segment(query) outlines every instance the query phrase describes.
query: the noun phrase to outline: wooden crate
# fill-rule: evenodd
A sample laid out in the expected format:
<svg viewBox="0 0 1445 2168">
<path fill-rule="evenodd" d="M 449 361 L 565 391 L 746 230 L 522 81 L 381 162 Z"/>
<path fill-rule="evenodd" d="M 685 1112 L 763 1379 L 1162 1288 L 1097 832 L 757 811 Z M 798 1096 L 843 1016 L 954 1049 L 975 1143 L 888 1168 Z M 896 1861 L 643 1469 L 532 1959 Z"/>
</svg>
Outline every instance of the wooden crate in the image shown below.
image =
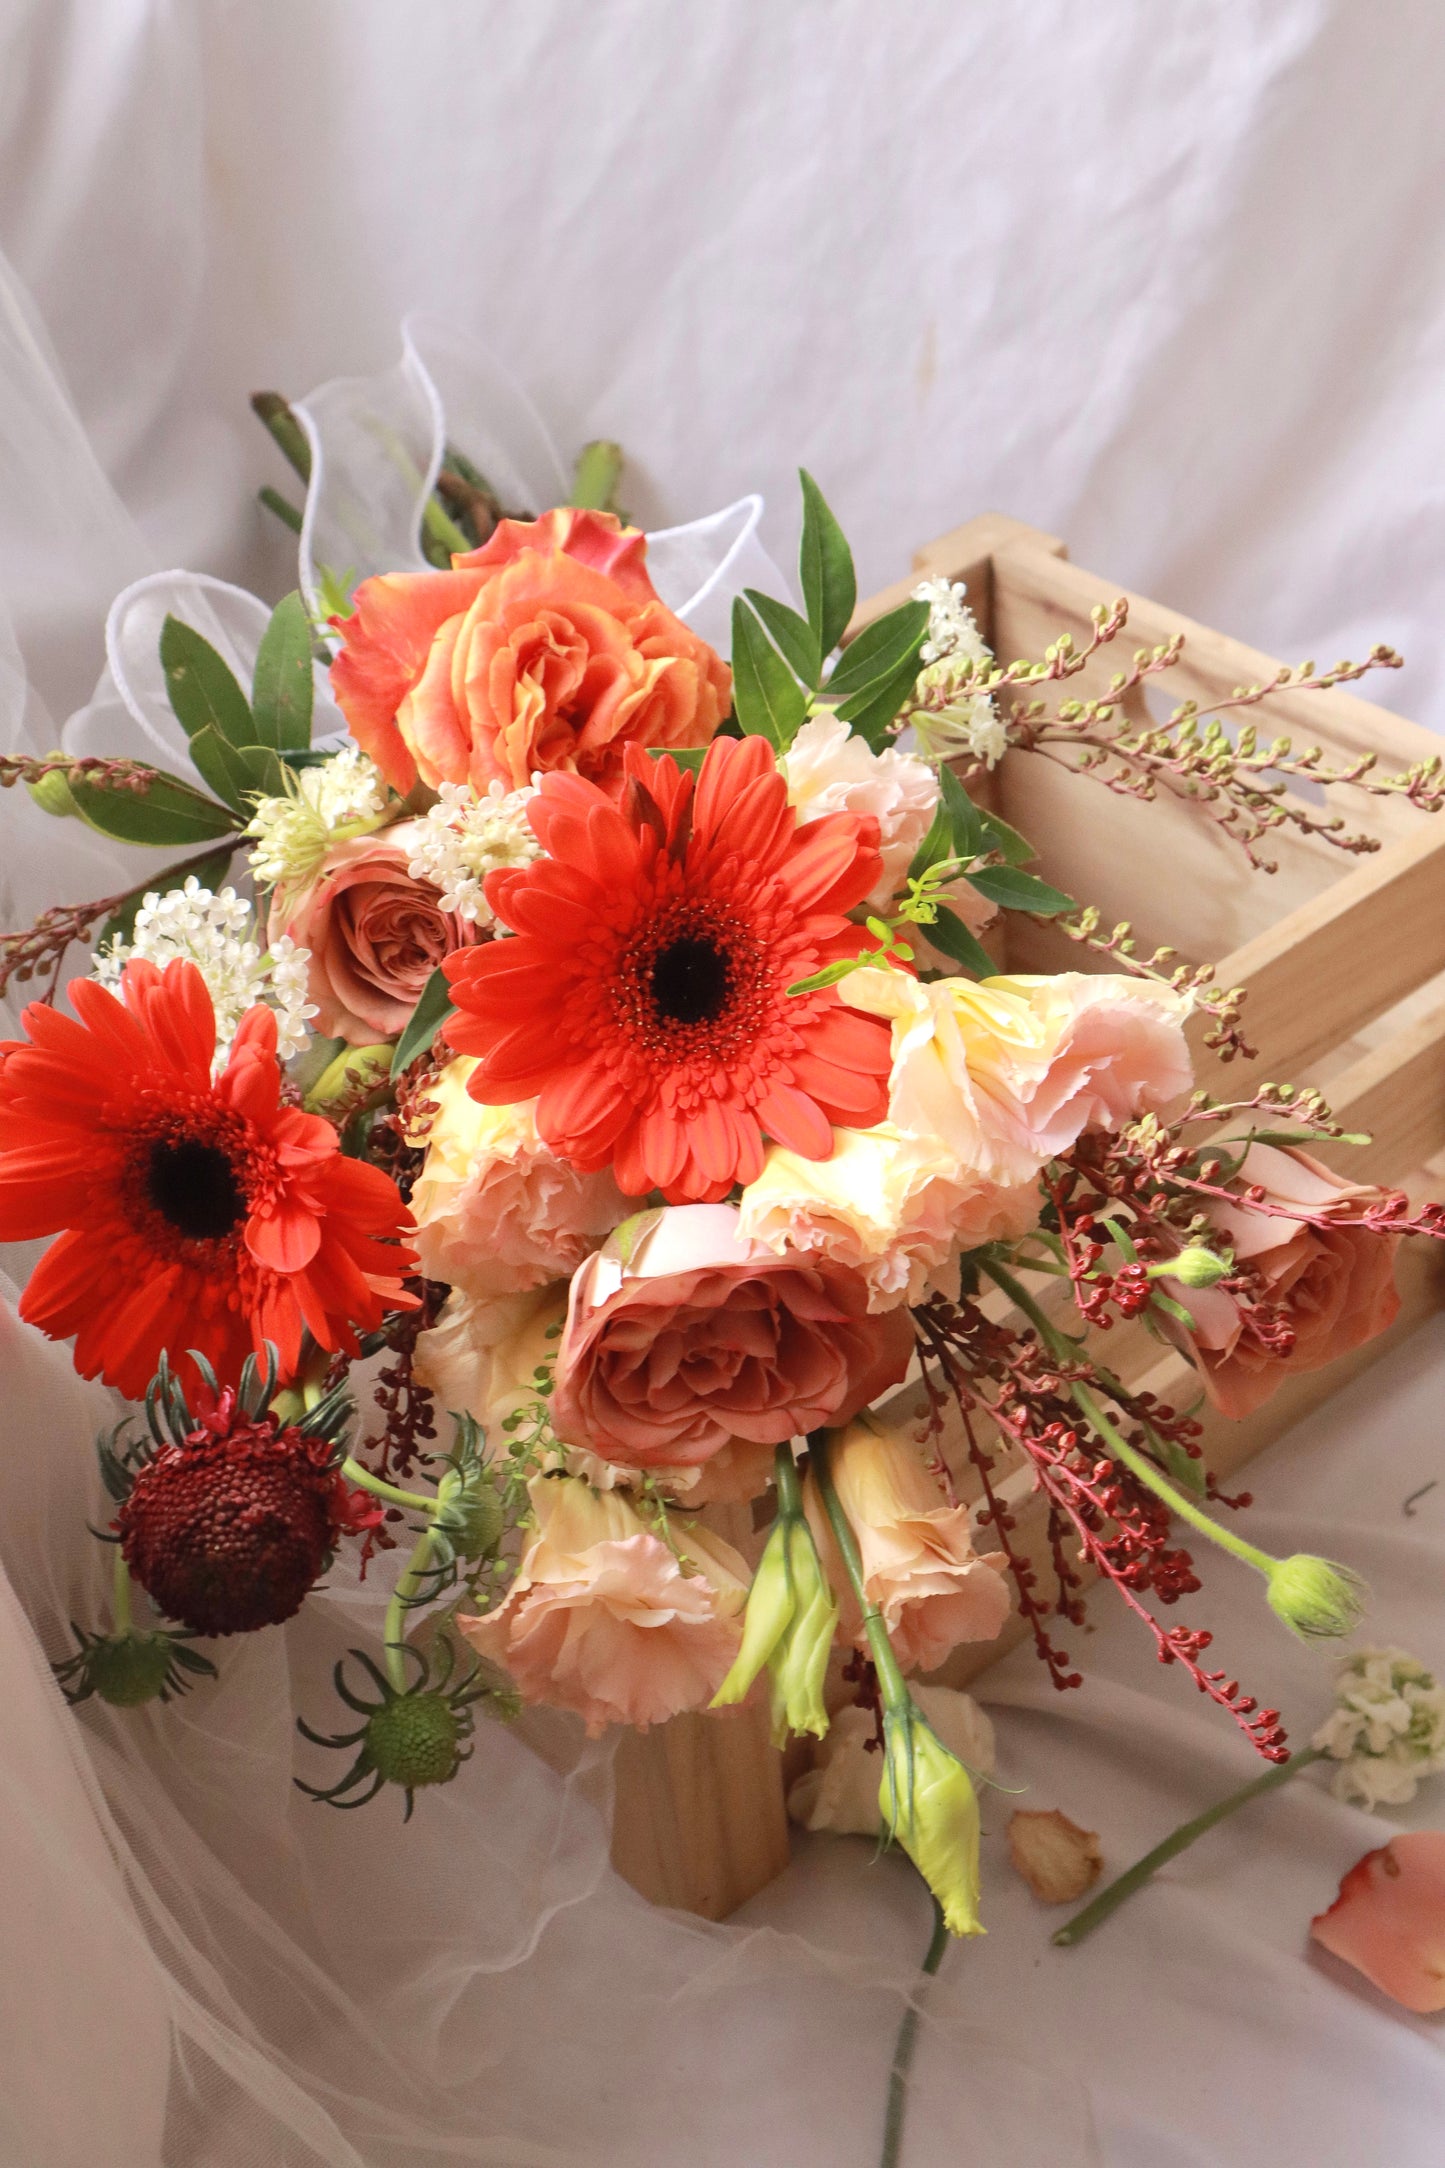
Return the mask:
<svg viewBox="0 0 1445 2168">
<path fill-rule="evenodd" d="M 1106 924 L 1128 918 L 1145 950 L 1167 942 L 1188 962 L 1217 960 L 1219 984 L 1246 988 L 1246 1029 L 1260 1056 L 1247 1070 L 1252 1080 L 1321 1084 L 1346 1128 L 1371 1132 L 1372 1144 L 1334 1153 L 1340 1167 L 1424 1195 L 1445 1195 L 1445 819 L 1344 787 L 1331 794 L 1350 823 L 1381 837 L 1383 849 L 1362 859 L 1292 831 L 1269 839 L 1276 875 L 1251 873 L 1238 849 L 1197 812 L 1165 796 L 1145 806 L 1030 754 L 1008 753 L 991 778 L 991 803 L 1036 845 L 1045 876 L 1102 910 Z M 694 1714 L 621 1742 L 612 1856 L 621 1873 L 653 1900 L 720 1918 L 781 1871 L 788 1850 L 781 1758 L 769 1747 L 765 1712 L 749 1709 L 720 1718 Z M 1061 542 L 999 515 L 986 515 L 919 551 L 912 576 L 861 607 L 854 628 L 906 598 L 920 577 L 961 578 L 988 643 L 1001 661 L 1038 655 L 1065 630 L 1083 647 L 1095 604 L 1111 605 L 1121 590 L 1070 563 Z M 1221 1475 L 1233 1471 L 1396 1344 L 1445 1298 L 1445 1265 L 1435 1244 L 1416 1242 L 1401 1251 L 1402 1316 L 1389 1333 L 1324 1371 L 1292 1378 L 1249 1420 L 1207 1422 L 1206 1457 Z M 1276 674 L 1272 659 L 1146 599 L 1129 596 L 1129 627 L 1066 690 L 1096 695 L 1136 651 L 1184 634 L 1182 660 L 1162 681 L 1159 718 L 1186 696 L 1209 705 Z M 1345 763 L 1373 750 L 1383 769 L 1401 769 L 1441 749 L 1432 734 L 1348 693 L 1331 692 L 1274 694 L 1257 716 L 1263 733 L 1285 732 Z M 1110 1362 L 1126 1378 L 1177 1404 L 1195 1396 L 1190 1367 L 1136 1327 L 1110 1335 Z M 1052 928 L 1010 918 L 998 949 L 1002 967 L 1037 972 L 1109 967 Z M 1020 1518 L 1015 1545 L 1036 1559 L 1049 1586 L 1043 1513 L 1026 1467 L 1013 1468 L 997 1487 Z M 957 1650 L 937 1676 L 962 1685 L 1015 1645 L 1027 1630 L 1017 1617 L 994 1644 Z M 1232 1076 L 1202 1044 L 1203 1025 L 1193 1028 L 1198 1082 L 1216 1092 Z M 920 1418 L 920 1389 L 905 1385 L 883 1412 L 909 1428 Z M 959 1458 L 960 1493 L 975 1495 L 971 1469 Z"/>
</svg>

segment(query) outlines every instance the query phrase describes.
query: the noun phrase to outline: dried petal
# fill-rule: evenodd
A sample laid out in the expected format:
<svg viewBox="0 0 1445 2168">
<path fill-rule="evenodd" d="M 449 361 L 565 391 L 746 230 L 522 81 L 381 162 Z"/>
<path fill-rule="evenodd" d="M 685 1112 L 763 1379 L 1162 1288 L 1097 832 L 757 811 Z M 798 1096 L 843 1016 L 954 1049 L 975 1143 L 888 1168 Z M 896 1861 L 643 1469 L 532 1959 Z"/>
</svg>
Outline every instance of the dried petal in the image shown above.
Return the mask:
<svg viewBox="0 0 1445 2168">
<path fill-rule="evenodd" d="M 1364 1974 L 1381 1991 L 1414 2012 L 1426 2013 L 1445 2009 L 1445 1832 L 1420 1831 L 1400 1834 L 1387 1845 L 1367 1853 L 1343 1878 L 1335 1904 L 1310 1922 L 1313 1939 Z"/>
<path fill-rule="evenodd" d="M 1080 1898 L 1097 1880 L 1102 1868 L 1102 1854 L 1097 1834 L 1083 1829 L 1058 1809 L 1046 1810 L 1016 1810 L 1011 1817 L 1007 1832 L 1012 1864 L 1041 1901 L 1054 1904 L 1071 1903 Z"/>
</svg>

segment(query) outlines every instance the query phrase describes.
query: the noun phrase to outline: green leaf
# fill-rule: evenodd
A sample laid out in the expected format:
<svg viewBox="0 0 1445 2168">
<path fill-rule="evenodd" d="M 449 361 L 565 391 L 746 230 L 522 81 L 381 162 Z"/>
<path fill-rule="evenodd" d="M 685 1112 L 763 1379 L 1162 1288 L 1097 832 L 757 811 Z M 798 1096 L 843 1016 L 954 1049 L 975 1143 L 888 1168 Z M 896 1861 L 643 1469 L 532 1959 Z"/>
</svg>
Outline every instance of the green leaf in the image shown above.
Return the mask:
<svg viewBox="0 0 1445 2168">
<path fill-rule="evenodd" d="M 767 637 L 757 616 L 740 596 L 734 599 L 732 617 L 732 651 L 734 711 L 743 733 L 766 736 L 778 752 L 787 750 L 807 710 L 807 695 Z"/>
<path fill-rule="evenodd" d="M 1035 876 L 1007 867 L 972 870 L 968 876 L 972 886 L 989 900 L 1005 908 L 1028 912 L 1043 916 L 1052 916 L 1075 908 L 1075 900 Z"/>
<path fill-rule="evenodd" d="M 941 807 L 950 823 L 954 855 L 967 862 L 982 854 L 984 847 L 985 826 L 984 819 L 955 774 L 945 766 L 940 769 Z"/>
<path fill-rule="evenodd" d="M 437 967 L 429 977 L 410 1019 L 398 1040 L 392 1059 L 390 1075 L 394 1080 L 413 1062 L 428 1051 L 442 1026 L 457 1010 L 450 1000 L 449 985 L 444 969 Z"/>
<path fill-rule="evenodd" d="M 837 710 L 840 718 L 849 724 L 853 734 L 859 736 L 875 750 L 881 750 L 886 742 L 888 728 L 912 690 L 917 678 L 917 658 L 905 661 L 892 677 L 863 688 Z"/>
<path fill-rule="evenodd" d="M 800 578 L 808 621 L 817 638 L 821 656 L 827 656 L 838 643 L 852 615 L 856 600 L 856 579 L 851 552 L 843 533 L 811 475 L 800 469 L 804 508 L 800 555 Z"/>
<path fill-rule="evenodd" d="M 822 656 L 817 635 L 810 624 L 788 606 L 750 587 L 743 592 L 758 614 L 783 657 L 809 691 L 816 691 L 821 673 Z"/>
<path fill-rule="evenodd" d="M 117 938 L 128 941 L 133 938 L 136 915 L 149 893 L 167 893 L 180 887 L 193 875 L 201 886 L 215 892 L 229 869 L 234 847 L 228 846 L 199 862 L 192 861 L 182 866 L 165 869 L 144 884 L 106 923 L 97 939 L 97 948 Z"/>
<path fill-rule="evenodd" d="M 194 734 L 189 749 L 198 771 L 224 801 L 244 820 L 249 817 L 254 796 L 281 796 L 284 792 L 284 774 L 278 754 L 268 746 L 234 745 L 221 736 L 211 724 Z"/>
<path fill-rule="evenodd" d="M 574 507 L 615 510 L 614 499 L 625 461 L 620 445 L 608 440 L 594 440 L 583 447 L 576 461 L 569 503 Z"/>
<path fill-rule="evenodd" d="M 998 975 L 1000 967 L 953 911 L 940 905 L 935 923 L 918 930 L 931 944 L 980 978 L 990 978 Z"/>
<path fill-rule="evenodd" d="M 305 605 L 299 592 L 292 592 L 276 606 L 259 647 L 255 665 L 252 702 L 254 722 L 252 742 L 281 751 L 303 750 L 310 746 L 314 692 L 311 628 Z"/>
<path fill-rule="evenodd" d="M 254 744 L 257 735 L 246 696 L 226 662 L 203 636 L 173 616 L 166 616 L 158 648 L 172 708 L 190 738 L 209 725 L 234 746 Z"/>
<path fill-rule="evenodd" d="M 930 607 L 922 601 L 910 601 L 869 624 L 843 651 L 826 687 L 829 695 L 843 699 L 876 686 L 899 671 L 905 663 L 916 660 L 927 631 Z"/>
<path fill-rule="evenodd" d="M 990 845 L 999 852 L 1009 866 L 1015 867 L 1029 864 L 1037 859 L 1038 853 L 1026 838 L 994 812 L 980 809 L 980 819 Z"/>
<path fill-rule="evenodd" d="M 918 847 L 908 869 L 909 880 L 919 879 L 930 867 L 956 855 L 953 844 L 951 821 L 944 806 L 941 802 L 936 809 L 929 830 Z"/>
<path fill-rule="evenodd" d="M 162 772 L 144 792 L 111 786 L 89 779 L 78 780 L 70 786 L 77 809 L 88 825 L 113 839 L 140 845 L 196 845 L 234 832 L 238 824 L 233 812 L 178 778 Z"/>
<path fill-rule="evenodd" d="M 680 768 L 696 774 L 700 772 L 709 747 L 662 747 L 655 746 L 647 748 L 653 759 L 669 758 Z"/>
</svg>

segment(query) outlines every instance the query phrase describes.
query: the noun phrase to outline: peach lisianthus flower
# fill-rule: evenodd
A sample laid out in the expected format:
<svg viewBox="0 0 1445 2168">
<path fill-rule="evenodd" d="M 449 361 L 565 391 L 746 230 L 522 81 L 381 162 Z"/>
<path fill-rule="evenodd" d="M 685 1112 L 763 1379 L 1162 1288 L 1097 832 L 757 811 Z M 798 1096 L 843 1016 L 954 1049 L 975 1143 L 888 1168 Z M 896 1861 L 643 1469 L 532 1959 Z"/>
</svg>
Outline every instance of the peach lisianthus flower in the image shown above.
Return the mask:
<svg viewBox="0 0 1445 2168">
<path fill-rule="evenodd" d="M 583 1718 L 592 1737 L 614 1722 L 642 1729 L 710 1702 L 737 1654 L 750 1571 L 740 1553 L 707 1530 L 692 1525 L 676 1535 L 677 1554 L 645 1525 L 623 1493 L 597 1491 L 579 1477 L 540 1477 L 528 1485 L 536 1525 L 504 1603 L 486 1616 L 458 1618 L 459 1628 L 477 1651 L 509 1673 L 524 1701 L 570 1709 Z"/>
<path fill-rule="evenodd" d="M 470 1057 L 453 1060 L 426 1089 L 436 1109 L 425 1131 L 426 1159 L 409 1201 L 417 1231 L 415 1245 L 426 1277 L 483 1297 L 518 1292 L 569 1276 L 628 1213 L 629 1207 L 608 1170 L 584 1175 L 550 1149 L 537 1133 L 533 1102 L 486 1106 L 469 1096 L 466 1083 L 478 1064 Z"/>
<path fill-rule="evenodd" d="M 455 557 L 450 571 L 374 576 L 356 590 L 354 614 L 337 625 L 343 644 L 331 671 L 332 688 L 356 738 L 396 789 L 405 794 L 416 781 L 524 788 L 536 772 L 567 768 L 602 783 L 619 774 L 623 746 L 692 747 L 706 744 L 729 709 L 732 681 L 727 665 L 661 602 L 646 571 L 646 538 L 603 512 L 559 508 L 530 523 L 503 519 L 484 547 Z"/>
<path fill-rule="evenodd" d="M 283 934 L 310 951 L 308 990 L 317 1010 L 316 1029 L 360 1047 L 397 1036 L 406 1026 L 433 970 L 453 951 L 476 940 L 476 928 L 442 909 L 439 890 L 409 872 L 418 823 L 406 822 L 337 844 L 326 853 L 314 881 L 295 898 L 276 890 L 269 915 L 268 937 L 272 944 Z"/>
<path fill-rule="evenodd" d="M 906 1134 L 933 1140 L 961 1169 L 1008 1188 L 1030 1182 L 1047 1159 L 1068 1148 L 1087 1127 L 1112 1129 L 1141 1114 L 1168 1110 L 1188 1089 L 1193 1076 L 1182 1028 L 1188 1004 L 1166 985 L 1105 974 L 994 978 L 978 982 L 956 977 L 924 984 L 900 972 L 865 968 L 844 981 L 840 994 L 846 1004 L 892 1021 L 889 1121 Z"/>
<path fill-rule="evenodd" d="M 861 1276 L 824 1258 L 774 1252 L 741 1236 L 736 1208 L 724 1204 L 663 1208 L 626 1221 L 574 1276 L 558 1364 L 553 1418 L 559 1437 L 635 1469 L 684 1466 L 705 1462 L 734 1439 L 774 1445 L 826 1423 L 845 1421 L 906 1373 L 913 1340 L 906 1313 L 870 1314 Z"/>
<path fill-rule="evenodd" d="M 506 1434 L 501 1427 L 509 1418 L 532 1408 L 539 1398 L 536 1376 L 555 1356 L 567 1299 L 566 1284 L 556 1283 L 541 1288 L 498 1296 L 479 1296 L 459 1287 L 453 1290 L 434 1325 L 418 1336 L 414 1360 L 415 1374 L 449 1413 L 471 1415 L 482 1428 L 489 1457 L 505 1450 Z"/>
<path fill-rule="evenodd" d="M 876 753 L 831 711 L 807 718 L 777 764 L 788 785 L 788 799 L 803 826 L 834 812 L 872 815 L 878 822 L 882 872 L 866 900 L 881 908 L 900 890 L 915 853 L 928 831 L 941 794 L 937 776 L 923 761 L 890 747 Z"/>
<path fill-rule="evenodd" d="M 1344 1182 L 1317 1160 L 1296 1149 L 1256 1143 L 1249 1147 L 1232 1185 L 1239 1193 L 1236 1203 L 1210 1202 L 1210 1221 L 1239 1264 L 1250 1268 L 1275 1319 L 1267 1338 L 1251 1323 L 1251 1308 L 1223 1285 L 1194 1289 L 1166 1279 L 1165 1288 L 1190 1314 L 1194 1330 L 1179 1336 L 1215 1406 L 1232 1419 L 1246 1416 L 1269 1399 L 1288 1374 L 1316 1369 L 1386 1331 L 1400 1310 L 1393 1266 L 1399 1238 L 1362 1227 L 1361 1215 L 1389 1195 L 1375 1186 Z M 1250 1190 L 1277 1211 L 1260 1211 L 1250 1202 Z M 1285 1325 L 1288 1346 L 1279 1345 L 1278 1324 Z"/>
<path fill-rule="evenodd" d="M 832 1156 L 813 1162 L 781 1146 L 770 1147 L 761 1174 L 744 1188 L 739 1203 L 739 1233 L 781 1255 L 786 1250 L 825 1257 L 860 1273 L 868 1289 L 868 1310 L 876 1312 L 919 1302 L 939 1282 L 959 1249 L 1024 1234 L 1038 1222 L 1038 1191 L 1033 1182 L 1010 1188 L 965 1171 L 939 1145 L 884 1124 L 868 1130 L 836 1129 Z"/>
<path fill-rule="evenodd" d="M 977 1554 L 973 1548 L 968 1508 L 951 1505 L 914 1445 L 864 1421 L 855 1422 L 829 1443 L 829 1467 L 837 1494 L 858 1541 L 866 1597 L 881 1610 L 898 1661 L 905 1670 L 933 1670 L 960 1642 L 993 1640 L 1002 1629 L 1012 1606 L 1001 1553 Z M 840 1634 L 860 1647 L 865 1646 L 862 1619 L 815 1479 L 810 1472 L 804 1483 L 804 1509 L 840 1606 Z"/>
</svg>

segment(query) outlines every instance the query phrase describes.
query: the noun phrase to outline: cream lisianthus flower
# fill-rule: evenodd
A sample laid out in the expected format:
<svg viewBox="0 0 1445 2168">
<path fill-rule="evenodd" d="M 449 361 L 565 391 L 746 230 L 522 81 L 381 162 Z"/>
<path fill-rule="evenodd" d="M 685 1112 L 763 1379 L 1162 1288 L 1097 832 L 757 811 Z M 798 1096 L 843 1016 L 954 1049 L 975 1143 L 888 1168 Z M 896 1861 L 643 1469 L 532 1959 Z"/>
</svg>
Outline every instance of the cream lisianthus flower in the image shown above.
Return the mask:
<svg viewBox="0 0 1445 2168">
<path fill-rule="evenodd" d="M 740 1233 L 781 1255 L 786 1250 L 825 1256 L 859 1272 L 868 1288 L 868 1308 L 875 1312 L 923 1300 L 961 1248 L 1025 1233 L 1038 1221 L 1038 1196 L 1033 1182 L 1011 1189 L 966 1170 L 939 1144 L 885 1124 L 869 1130 L 836 1129 L 832 1154 L 826 1160 L 808 1160 L 781 1145 L 769 1148 L 761 1174 L 743 1190 L 739 1203 Z"/>
<path fill-rule="evenodd" d="M 888 903 L 901 887 L 915 853 L 928 831 L 941 793 L 936 775 L 923 761 L 891 748 L 876 753 L 831 711 L 810 715 L 776 763 L 788 786 L 788 799 L 802 825 L 835 812 L 871 815 L 878 821 L 883 873 L 866 900 L 877 907 Z"/>
<path fill-rule="evenodd" d="M 864 1597 L 880 1611 L 901 1669 L 931 1671 L 961 1642 L 992 1640 L 1001 1630 L 1012 1606 L 1000 1551 L 979 1556 L 973 1548 L 969 1510 L 950 1504 L 915 1446 L 861 1418 L 829 1442 L 828 1461 L 833 1482 L 859 1547 Z M 814 1474 L 810 1471 L 804 1485 L 804 1506 L 817 1546 L 840 1602 L 842 1637 L 864 1647 L 864 1623 Z"/>
<path fill-rule="evenodd" d="M 511 1587 L 499 1609 L 481 1617 L 460 1617 L 457 1626 L 479 1653 L 508 1671 L 524 1701 L 566 1708 L 582 1716 L 592 1737 L 614 1722 L 642 1728 L 710 1702 L 738 1653 L 750 1570 L 739 1552 L 698 1525 L 675 1534 L 675 1551 L 645 1524 L 629 1500 L 619 1492 L 599 1492 L 577 1477 L 543 1477 L 528 1484 L 535 1525 Z"/>
<path fill-rule="evenodd" d="M 485 1106 L 468 1095 L 467 1082 L 478 1063 L 463 1057 L 450 1063 L 427 1091 L 436 1109 L 425 1130 L 426 1160 L 411 1197 L 417 1251 L 427 1277 L 483 1297 L 518 1292 L 570 1275 L 627 1215 L 629 1207 L 608 1170 L 583 1175 L 549 1149 L 537 1132 L 533 1102 Z"/>
<path fill-rule="evenodd" d="M 893 1021 L 889 1121 L 904 1133 L 933 1140 L 962 1169 L 1008 1187 L 1030 1182 L 1045 1161 L 1069 1147 L 1087 1127 L 1115 1128 L 1145 1112 L 1164 1112 L 1189 1088 L 1192 1074 L 1183 1028 L 1188 1003 L 1168 986 L 1114 975 L 1061 974 L 1055 977 L 999 977 L 977 982 L 955 977 L 924 985 L 900 972 L 866 969 L 850 975 L 839 991 L 849 1005 Z"/>
</svg>

